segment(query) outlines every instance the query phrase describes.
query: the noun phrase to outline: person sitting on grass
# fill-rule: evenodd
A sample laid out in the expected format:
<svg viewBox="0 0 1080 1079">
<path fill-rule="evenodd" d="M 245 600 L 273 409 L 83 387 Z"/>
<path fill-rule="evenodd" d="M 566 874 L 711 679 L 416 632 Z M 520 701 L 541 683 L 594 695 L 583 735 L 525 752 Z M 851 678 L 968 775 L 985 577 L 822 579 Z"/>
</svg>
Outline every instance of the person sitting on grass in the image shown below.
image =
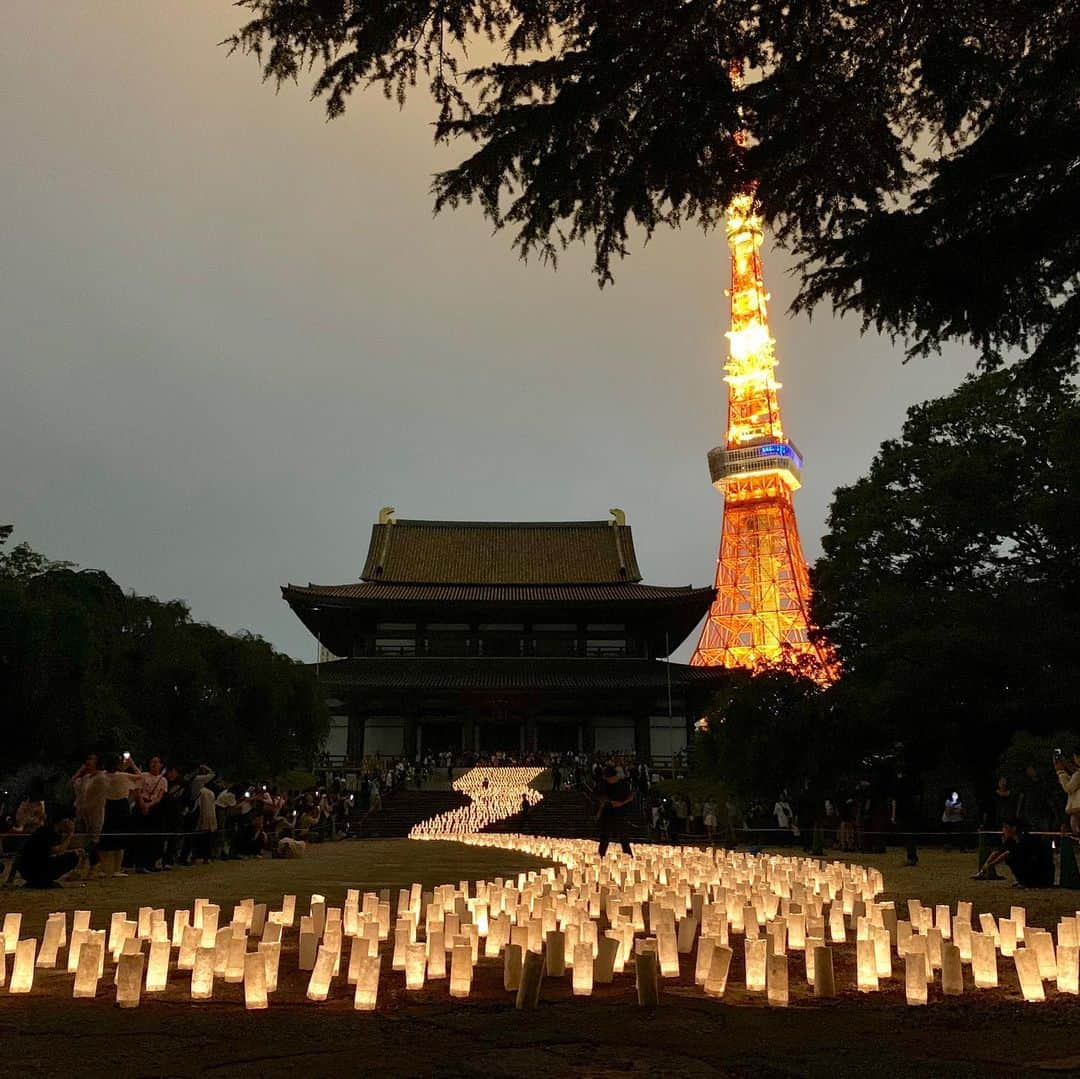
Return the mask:
<svg viewBox="0 0 1080 1079">
<path fill-rule="evenodd" d="M 233 851 L 237 858 L 259 857 L 268 846 L 268 840 L 264 825 L 264 818 L 262 814 L 253 812 L 248 820 L 238 830 L 234 840 Z"/>
<path fill-rule="evenodd" d="M 1014 874 L 1016 887 L 1031 888 L 1053 887 L 1054 881 L 1054 868 L 1053 857 L 1049 847 L 1040 837 L 1030 835 L 1018 819 L 1013 818 L 1004 822 L 1002 826 L 1002 843 L 998 850 L 990 855 L 973 879 L 993 879 L 990 874 L 994 867 L 1004 862 Z"/>
<path fill-rule="evenodd" d="M 37 828 L 29 837 L 19 854 L 15 867 L 29 888 L 40 889 L 59 887 L 59 881 L 78 867 L 81 860 L 79 852 L 67 850 L 74 834 L 74 821 L 67 817 L 54 825 L 46 823 Z"/>
</svg>

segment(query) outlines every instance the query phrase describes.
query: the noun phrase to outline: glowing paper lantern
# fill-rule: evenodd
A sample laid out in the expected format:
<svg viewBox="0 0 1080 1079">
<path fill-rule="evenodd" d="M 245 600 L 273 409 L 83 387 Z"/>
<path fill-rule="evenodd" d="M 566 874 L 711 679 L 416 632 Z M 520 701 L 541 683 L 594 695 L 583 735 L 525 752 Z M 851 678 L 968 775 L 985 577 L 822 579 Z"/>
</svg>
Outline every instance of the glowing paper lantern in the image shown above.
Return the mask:
<svg viewBox="0 0 1080 1079">
<path fill-rule="evenodd" d="M 649 951 L 641 951 L 636 954 L 635 963 L 636 985 L 639 1005 L 646 1006 L 655 1006 L 659 1004 L 659 969 L 655 952 Z"/>
<path fill-rule="evenodd" d="M 698 926 L 697 918 L 689 917 L 679 918 L 677 932 L 677 949 L 679 954 L 689 954 L 693 949 L 693 944 Z"/>
<path fill-rule="evenodd" d="M 1057 978 L 1057 988 L 1059 992 L 1075 995 L 1080 991 L 1080 964 L 1078 960 L 1080 949 L 1075 945 L 1058 944 L 1056 958 Z"/>
<path fill-rule="evenodd" d="M 370 955 L 361 959 L 359 968 L 354 997 L 354 1009 L 364 1011 L 374 1010 L 376 1006 L 380 969 L 381 957 Z"/>
<path fill-rule="evenodd" d="M 925 957 L 923 953 L 909 950 L 904 959 L 905 971 L 905 983 L 906 1001 L 908 1005 L 913 1006 L 927 1005 L 928 995 Z"/>
<path fill-rule="evenodd" d="M 191 970 L 194 965 L 196 953 L 201 943 L 203 930 L 190 924 L 183 927 L 177 962 L 177 969 L 182 970 Z"/>
<path fill-rule="evenodd" d="M 657 938 L 657 951 L 660 973 L 662 977 L 678 977 L 680 972 L 676 934 L 668 929 L 660 932 Z"/>
<path fill-rule="evenodd" d="M 996 988 L 998 984 L 997 965 L 997 955 L 993 937 L 985 933 L 973 934 L 971 939 L 972 947 L 972 971 L 976 988 Z"/>
<path fill-rule="evenodd" d="M 746 989 L 751 992 L 760 992 L 765 991 L 767 978 L 766 964 L 767 954 L 767 940 L 763 938 L 752 939 L 748 938 L 745 943 Z"/>
<path fill-rule="evenodd" d="M 833 963 L 831 949 L 823 944 L 815 946 L 813 951 L 814 967 L 813 988 L 814 986 L 814 997 L 827 998 L 835 997 L 836 993 Z"/>
<path fill-rule="evenodd" d="M 942 987 L 944 995 L 963 995 L 963 970 L 959 947 L 952 943 L 943 945 L 942 954 Z"/>
<path fill-rule="evenodd" d="M 308 999 L 317 1002 L 325 1001 L 328 995 L 336 957 L 334 952 L 323 946 L 319 946 L 316 961 L 310 977 L 306 993 Z"/>
<path fill-rule="evenodd" d="M 1010 957 L 1014 955 L 1017 947 L 1017 923 L 1011 919 L 1002 918 L 999 923 L 999 943 L 1002 957 Z"/>
<path fill-rule="evenodd" d="M 316 962 L 317 955 L 318 939 L 314 931 L 313 926 L 309 918 L 305 917 L 301 919 L 301 928 L 299 938 L 299 946 L 298 965 L 300 970 L 308 971 L 313 970 Z"/>
<path fill-rule="evenodd" d="M 1010 909 L 1010 919 L 1016 924 L 1016 937 L 1018 942 L 1023 942 L 1026 938 L 1026 907 L 1013 905 Z"/>
<path fill-rule="evenodd" d="M 705 994 L 716 997 L 722 997 L 726 989 L 727 980 L 733 953 L 729 947 L 718 945 L 714 947 L 708 973 L 704 985 Z"/>
<path fill-rule="evenodd" d="M 229 940 L 224 974 L 225 983 L 236 984 L 242 983 L 245 977 L 246 961 L 246 937 L 242 936 L 238 937 L 234 936 Z"/>
<path fill-rule="evenodd" d="M 171 949 L 169 941 L 156 941 L 151 943 L 146 971 L 146 992 L 157 992 L 164 991 L 167 987 Z"/>
<path fill-rule="evenodd" d="M 889 930 L 886 926 L 872 926 L 871 937 L 874 945 L 875 961 L 878 979 L 890 979 L 892 975 L 892 965 L 891 944 Z"/>
<path fill-rule="evenodd" d="M 282 901 L 281 920 L 281 924 L 287 927 L 291 927 L 294 923 L 295 917 L 296 895 L 284 895 Z"/>
<path fill-rule="evenodd" d="M 268 992 L 266 982 L 266 963 L 265 956 L 257 952 L 245 955 L 243 984 L 244 989 L 245 1010 L 265 1010 L 268 1006 Z"/>
<path fill-rule="evenodd" d="M 786 954 L 774 954 L 767 957 L 767 999 L 769 1004 L 775 1006 L 787 1006 L 789 999 L 788 968 L 788 960 Z"/>
<path fill-rule="evenodd" d="M 224 926 L 218 930 L 216 936 L 215 949 L 214 972 L 216 977 L 224 977 L 228 964 L 229 953 L 233 939 L 231 926 Z"/>
<path fill-rule="evenodd" d="M 7 912 L 4 917 L 2 933 L 5 953 L 12 955 L 15 951 L 21 930 L 22 912 Z"/>
<path fill-rule="evenodd" d="M 174 947 L 180 948 L 183 944 L 185 931 L 190 925 L 191 912 L 185 909 L 176 909 L 174 913 L 171 940 Z"/>
<path fill-rule="evenodd" d="M 1038 965 L 1041 978 L 1045 980 L 1055 980 L 1057 976 L 1056 959 L 1052 936 L 1048 931 L 1034 928 L 1026 928 L 1025 935 L 1025 940 L 1028 950 L 1033 950 Z"/>
<path fill-rule="evenodd" d="M 447 977 L 447 967 L 445 938 L 442 930 L 434 930 L 429 937 L 427 944 L 428 951 L 427 966 L 427 976 L 429 980 L 441 980 Z"/>
<path fill-rule="evenodd" d="M 591 996 L 593 989 L 593 958 L 591 946 L 579 944 L 575 949 L 574 956 L 574 965 L 572 979 L 572 991 L 574 996 Z"/>
<path fill-rule="evenodd" d="M 1032 950 L 1025 947 L 1017 950 L 1014 956 L 1014 960 L 1024 1000 L 1030 1002 L 1040 1002 L 1045 1000 L 1045 992 L 1037 958 Z"/>
<path fill-rule="evenodd" d="M 125 952 L 120 955 L 117 967 L 116 984 L 116 1003 L 123 1008 L 136 1008 L 140 1000 L 145 958 L 140 948 L 138 952 Z"/>
<path fill-rule="evenodd" d="M 715 936 L 702 935 L 699 939 L 695 965 L 695 984 L 704 986 L 712 961 L 714 950 L 718 942 Z"/>
<path fill-rule="evenodd" d="M 136 935 L 141 938 L 150 938 L 151 921 L 153 913 L 153 908 L 148 906 L 144 906 L 139 908 L 137 916 L 137 926 Z"/>
<path fill-rule="evenodd" d="M 423 942 L 407 944 L 405 972 L 406 979 L 405 986 L 407 990 L 418 990 L 423 988 L 427 958 L 426 946 Z"/>
<path fill-rule="evenodd" d="M 830 908 L 829 923 L 829 932 L 830 940 L 836 943 L 844 943 L 846 940 L 846 933 L 844 921 L 844 912 L 841 904 L 834 902 Z"/>
<path fill-rule="evenodd" d="M 201 947 L 210 949 L 216 945 L 220 908 L 214 904 L 205 903 L 201 909 L 201 926 L 202 930 Z"/>
<path fill-rule="evenodd" d="M 91 911 L 87 910 L 75 910 L 73 916 L 73 932 L 77 930 L 89 930 L 91 927 Z"/>
<path fill-rule="evenodd" d="M 192 999 L 211 999 L 213 995 L 214 971 L 216 948 L 200 946 L 197 950 L 192 970 L 190 993 Z"/>
<path fill-rule="evenodd" d="M 951 939 L 951 918 L 950 909 L 947 904 L 942 904 L 935 907 L 935 927 L 940 931 L 942 939 L 946 941 Z"/>
<path fill-rule="evenodd" d="M 84 931 L 79 931 L 80 943 L 73 993 L 75 999 L 91 999 L 95 997 L 100 973 L 99 969 L 103 956 L 103 949 L 99 941 L 82 939 Z M 76 934 L 72 931 L 73 945 Z"/>
<path fill-rule="evenodd" d="M 504 950 L 504 970 L 503 974 L 504 990 L 517 992 L 521 982 L 523 950 L 520 944 L 507 944 Z"/>
<path fill-rule="evenodd" d="M 878 991 L 879 987 L 876 944 L 871 940 L 858 940 L 856 945 L 857 951 L 857 987 L 860 992 Z"/>
<path fill-rule="evenodd" d="M 806 913 L 792 913 L 787 918 L 787 929 L 788 945 L 790 949 L 800 951 L 805 948 L 806 936 Z"/>
<path fill-rule="evenodd" d="M 66 914 L 50 914 L 46 922 L 42 938 L 42 942 L 36 960 L 37 967 L 43 969 L 54 969 L 57 961 L 57 953 L 61 945 L 61 941 L 66 932 Z"/>
<path fill-rule="evenodd" d="M 613 981 L 615 961 L 620 948 L 620 942 L 613 937 L 607 935 L 599 939 L 596 958 L 593 963 L 593 978 L 594 984 L 609 984 Z"/>
<path fill-rule="evenodd" d="M 37 944 L 36 940 L 32 938 L 28 938 L 17 941 L 14 952 L 15 956 L 9 983 L 9 992 L 13 994 L 20 994 L 29 993 L 33 984 L 35 960 Z"/>
<path fill-rule="evenodd" d="M 546 934 L 546 972 L 548 977 L 562 977 L 565 973 L 565 934 L 557 930 L 552 930 Z"/>
<path fill-rule="evenodd" d="M 970 922 L 959 920 L 959 914 L 953 925 L 953 933 L 954 939 L 960 950 L 962 963 L 971 963 L 973 947 L 972 943 L 973 933 Z"/>
<path fill-rule="evenodd" d="M 258 953 L 263 957 L 265 970 L 265 986 L 268 994 L 277 991 L 281 946 L 280 941 L 261 941 L 258 947 Z"/>
<path fill-rule="evenodd" d="M 453 948 L 450 977 L 450 997 L 467 998 L 471 989 L 473 968 L 472 963 L 472 952 L 470 944 L 455 944 Z"/>
</svg>

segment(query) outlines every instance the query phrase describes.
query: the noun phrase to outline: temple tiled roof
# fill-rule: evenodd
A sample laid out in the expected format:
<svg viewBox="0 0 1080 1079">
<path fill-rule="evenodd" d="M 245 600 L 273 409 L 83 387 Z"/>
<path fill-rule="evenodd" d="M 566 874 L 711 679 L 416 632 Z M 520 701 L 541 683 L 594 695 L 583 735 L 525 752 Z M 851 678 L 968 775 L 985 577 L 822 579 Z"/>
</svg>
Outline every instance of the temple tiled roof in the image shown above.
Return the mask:
<svg viewBox="0 0 1080 1079">
<path fill-rule="evenodd" d="M 369 551 L 361 576 L 366 581 L 405 583 L 474 585 L 526 585 L 605 584 L 640 581 L 642 575 L 638 566 L 630 527 L 612 520 L 577 522 L 468 522 L 404 520 L 373 525 Z"/>
<path fill-rule="evenodd" d="M 647 660 L 609 659 L 424 658 L 344 659 L 321 664 L 320 680 L 329 686 L 376 689 L 499 689 L 504 690 L 665 689 L 669 679 L 674 686 L 700 685 L 718 687 L 728 675 L 723 669 Z"/>
<path fill-rule="evenodd" d="M 482 584 L 405 584 L 374 582 L 359 582 L 340 585 L 288 585 L 282 589 L 283 596 L 291 605 L 310 606 L 322 603 L 345 606 L 357 604 L 406 602 L 439 603 L 591 603 L 669 604 L 684 601 L 689 604 L 702 604 L 702 614 L 714 596 L 712 588 L 672 587 L 651 586 L 630 582 L 603 584 L 548 584 L 526 585 Z"/>
</svg>

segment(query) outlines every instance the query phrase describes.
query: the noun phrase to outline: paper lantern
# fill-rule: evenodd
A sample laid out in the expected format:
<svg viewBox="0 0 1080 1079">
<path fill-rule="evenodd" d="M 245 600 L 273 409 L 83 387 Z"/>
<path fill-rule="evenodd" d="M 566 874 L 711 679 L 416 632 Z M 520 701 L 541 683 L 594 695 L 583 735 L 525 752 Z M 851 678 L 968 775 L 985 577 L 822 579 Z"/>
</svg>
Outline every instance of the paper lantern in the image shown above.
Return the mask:
<svg viewBox="0 0 1080 1079">
<path fill-rule="evenodd" d="M 998 924 L 1000 949 L 1003 957 L 1010 957 L 1014 955 L 1017 947 L 1017 923 L 1011 919 L 1002 918 Z"/>
<path fill-rule="evenodd" d="M 267 905 L 264 903 L 260 904 L 254 904 L 250 924 L 250 930 L 253 936 L 260 936 L 264 931 L 266 923 L 267 913 Z"/>
<path fill-rule="evenodd" d="M 1058 946 L 1074 947 L 1080 945 L 1080 930 L 1078 930 L 1078 919 L 1074 917 L 1062 917 L 1058 925 L 1057 942 Z"/>
<path fill-rule="evenodd" d="M 699 938 L 695 964 L 695 984 L 701 986 L 705 984 L 712 961 L 714 948 L 718 945 L 717 937 L 710 935 L 703 935 Z"/>
<path fill-rule="evenodd" d="M 763 938 L 747 938 L 744 943 L 745 949 L 746 987 L 749 992 L 765 992 L 767 976 L 766 966 L 767 952 L 767 941 Z"/>
<path fill-rule="evenodd" d="M 61 945 L 61 941 L 66 933 L 66 914 L 49 914 L 43 933 L 41 946 L 37 955 L 36 964 L 39 969 L 54 969 L 57 962 L 57 954 Z"/>
<path fill-rule="evenodd" d="M 706 994 L 715 997 L 722 997 L 725 992 L 733 952 L 728 946 L 716 945 L 713 949 L 709 970 L 705 979 L 704 988 Z"/>
<path fill-rule="evenodd" d="M 245 967 L 243 981 L 245 1010 L 265 1010 L 268 1006 L 268 992 L 266 982 L 266 965 L 265 956 L 257 952 L 245 954 Z"/>
<path fill-rule="evenodd" d="M 462 998 L 468 997 L 471 988 L 473 968 L 472 961 L 472 950 L 470 944 L 454 944 L 452 955 L 449 992 L 451 997 Z"/>
<path fill-rule="evenodd" d="M 952 943 L 943 945 L 942 954 L 942 984 L 943 994 L 950 996 L 963 994 L 963 970 L 959 947 Z"/>
<path fill-rule="evenodd" d="M 1026 939 L 1026 917 L 1027 913 L 1025 907 L 1013 905 L 1010 909 L 1010 919 L 1016 924 L 1016 938 L 1019 943 Z"/>
<path fill-rule="evenodd" d="M 844 943 L 846 940 L 846 933 L 844 921 L 844 912 L 841 904 L 835 902 L 830 906 L 829 925 L 829 932 L 830 940 L 835 943 Z"/>
<path fill-rule="evenodd" d="M 942 962 L 942 934 L 936 927 L 932 927 L 927 930 L 925 935 L 928 966 L 931 972 L 941 968 Z"/>
<path fill-rule="evenodd" d="M 953 937 L 960 950 L 962 962 L 969 964 L 972 960 L 972 944 L 973 932 L 970 922 L 960 920 L 959 915 L 953 923 Z"/>
<path fill-rule="evenodd" d="M 641 951 L 635 957 L 635 965 L 636 983 L 639 1005 L 646 1006 L 655 1006 L 659 1004 L 659 969 L 656 952 L 648 951 Z"/>
<path fill-rule="evenodd" d="M 1045 1000 L 1045 992 L 1037 958 L 1032 950 L 1025 948 L 1021 948 L 1015 951 L 1014 960 L 1024 1000 L 1030 1002 L 1040 1002 Z"/>
<path fill-rule="evenodd" d="M 997 965 L 997 955 L 993 937 L 984 933 L 973 933 L 971 938 L 972 952 L 972 969 L 975 987 L 983 989 L 988 988 L 996 988 L 998 984 Z"/>
<path fill-rule="evenodd" d="M 538 1006 L 541 990 L 545 963 L 544 958 L 541 954 L 527 949 L 523 954 L 522 967 L 520 982 L 515 999 L 515 1007 L 520 1010 L 527 1009 L 534 1009 Z"/>
<path fill-rule="evenodd" d="M 218 930 L 216 935 L 214 969 L 215 977 L 224 977 L 228 964 L 229 953 L 233 939 L 231 926 L 224 926 Z"/>
<path fill-rule="evenodd" d="M 925 955 L 920 951 L 909 950 L 904 956 L 906 1003 L 911 1006 L 919 1006 L 926 1005 L 928 1001 L 928 994 Z"/>
<path fill-rule="evenodd" d="M 1048 931 L 1034 928 L 1026 928 L 1025 935 L 1025 940 L 1027 948 L 1034 951 L 1041 978 L 1045 980 L 1055 980 L 1057 976 L 1056 958 L 1052 936 Z"/>
<path fill-rule="evenodd" d="M 190 993 L 191 999 L 211 999 L 213 995 L 214 971 L 216 948 L 200 946 L 196 952 L 192 970 Z"/>
<path fill-rule="evenodd" d="M 806 913 L 793 913 L 786 917 L 788 946 L 791 950 L 803 951 L 806 945 Z"/>
<path fill-rule="evenodd" d="M 504 950 L 504 969 L 503 974 L 504 990 L 509 991 L 517 991 L 520 985 L 522 972 L 523 952 L 521 944 L 507 944 Z"/>
<path fill-rule="evenodd" d="M 823 944 L 814 947 L 813 953 L 814 967 L 813 988 L 814 986 L 814 997 L 827 998 L 835 997 L 836 993 L 833 962 L 831 949 Z"/>
<path fill-rule="evenodd" d="M 892 977 L 892 964 L 891 945 L 889 929 L 884 926 L 873 926 L 871 936 L 874 946 L 875 963 L 878 979 L 887 979 Z"/>
<path fill-rule="evenodd" d="M 857 970 L 857 987 L 860 992 L 878 991 L 879 987 L 877 959 L 877 950 L 874 940 L 857 940 L 856 948 Z"/>
<path fill-rule="evenodd" d="M 786 954 L 774 954 L 767 957 L 767 999 L 769 1004 L 775 1006 L 787 1006 L 789 1001 L 788 968 L 788 959 Z"/>
<path fill-rule="evenodd" d="M 116 1003 L 123 1008 L 136 1008 L 140 1001 L 145 958 L 140 949 L 137 953 L 125 952 L 120 955 L 117 967 L 116 984 Z"/>
<path fill-rule="evenodd" d="M 30 992 L 33 984 L 37 942 L 32 937 L 17 941 L 15 948 L 15 956 L 9 983 L 9 992 L 13 994 L 22 994 Z"/>
<path fill-rule="evenodd" d="M 282 932 L 284 928 L 280 922 L 267 921 L 263 928 L 261 938 L 262 942 L 269 943 L 280 943 L 282 939 Z"/>
<path fill-rule="evenodd" d="M 1056 952 L 1057 988 L 1059 992 L 1075 995 L 1080 993 L 1080 970 L 1078 970 L 1078 958 L 1080 950 L 1076 945 L 1059 944 Z"/>
<path fill-rule="evenodd" d="M 228 943 L 224 976 L 225 983 L 238 984 L 243 982 L 245 976 L 246 962 L 246 937 L 242 936 L 238 937 L 232 936 Z"/>
<path fill-rule="evenodd" d="M 406 951 L 405 976 L 405 986 L 407 990 L 418 990 L 423 988 L 424 984 L 426 964 L 427 960 L 426 945 L 422 942 L 407 944 Z"/>
<path fill-rule="evenodd" d="M 447 954 L 444 934 L 442 930 L 434 930 L 428 939 L 427 976 L 428 980 L 441 980 L 447 977 Z"/>
<path fill-rule="evenodd" d="M 316 960 L 310 976 L 306 993 L 307 999 L 316 1002 L 321 1002 L 327 999 L 335 965 L 335 952 L 321 945 L 318 949 Z"/>
<path fill-rule="evenodd" d="M 218 933 L 218 924 L 220 909 L 217 905 L 206 903 L 202 908 L 201 926 L 202 930 L 201 947 L 210 948 L 215 946 Z"/>
<path fill-rule="evenodd" d="M 606 934 L 598 942 L 597 954 L 593 962 L 593 978 L 594 984 L 610 984 L 613 980 L 615 961 L 620 949 L 620 941 L 614 937 Z"/>
<path fill-rule="evenodd" d="M 980 927 L 983 934 L 989 936 L 994 942 L 996 948 L 999 936 L 999 932 L 996 921 L 991 913 L 981 913 L 979 917 Z"/>
<path fill-rule="evenodd" d="M 935 907 L 935 916 L 934 921 L 935 927 L 940 931 L 943 942 L 951 939 L 951 918 L 950 909 L 947 904 L 940 904 Z"/>
<path fill-rule="evenodd" d="M 576 996 L 591 996 L 593 989 L 593 958 L 591 946 L 578 944 L 574 952 L 574 963 L 572 979 L 572 993 Z"/>
<path fill-rule="evenodd" d="M 296 895 L 283 895 L 282 902 L 282 908 L 280 913 L 281 919 L 281 924 L 287 927 L 291 927 L 295 919 L 295 915 Z"/>
<path fill-rule="evenodd" d="M 84 939 L 84 931 L 79 931 L 80 946 L 78 952 L 77 968 L 74 982 L 73 997 L 77 999 L 93 999 L 96 995 L 100 972 L 99 968 L 103 957 L 103 949 L 98 941 Z M 72 938 L 74 944 L 77 932 L 73 931 Z"/>
<path fill-rule="evenodd" d="M 679 919 L 677 931 L 677 946 L 679 954 L 689 954 L 693 949 L 693 943 L 698 927 L 697 919 L 689 916 Z"/>
<path fill-rule="evenodd" d="M 280 961 L 281 945 L 280 941 L 261 941 L 258 947 L 258 953 L 263 957 L 265 970 L 264 978 L 266 991 L 269 995 L 277 990 Z"/>
<path fill-rule="evenodd" d="M 565 933 L 554 929 L 546 934 L 546 974 L 550 977 L 562 977 L 565 973 Z"/>
<path fill-rule="evenodd" d="M 370 1011 L 376 1008 L 381 958 L 370 955 L 361 959 L 359 967 L 354 998 L 354 1010 Z"/>
<path fill-rule="evenodd" d="M 196 952 L 201 943 L 203 929 L 190 924 L 183 927 L 176 967 L 180 970 L 191 970 L 194 965 Z"/>
<path fill-rule="evenodd" d="M 4 949 L 6 954 L 11 954 L 15 952 L 21 930 L 22 912 L 7 912 L 4 917 L 2 935 L 4 942 Z"/>
<path fill-rule="evenodd" d="M 657 938 L 657 954 L 661 977 L 679 977 L 680 967 L 678 955 L 677 940 L 675 933 L 669 929 L 660 932 Z"/>
<path fill-rule="evenodd" d="M 91 927 L 91 911 L 87 910 L 76 910 L 73 914 L 73 932 L 77 930 L 89 930 Z"/>
<path fill-rule="evenodd" d="M 145 987 L 147 992 L 163 992 L 167 987 L 171 949 L 171 944 L 167 941 L 156 941 L 151 943 L 146 971 L 146 983 Z"/>
<path fill-rule="evenodd" d="M 298 966 L 300 970 L 305 971 L 313 970 L 316 962 L 318 943 L 318 939 L 308 919 L 304 918 L 301 921 L 302 926 L 299 936 Z M 308 929 L 303 928 L 304 921 L 308 921 Z"/>
</svg>

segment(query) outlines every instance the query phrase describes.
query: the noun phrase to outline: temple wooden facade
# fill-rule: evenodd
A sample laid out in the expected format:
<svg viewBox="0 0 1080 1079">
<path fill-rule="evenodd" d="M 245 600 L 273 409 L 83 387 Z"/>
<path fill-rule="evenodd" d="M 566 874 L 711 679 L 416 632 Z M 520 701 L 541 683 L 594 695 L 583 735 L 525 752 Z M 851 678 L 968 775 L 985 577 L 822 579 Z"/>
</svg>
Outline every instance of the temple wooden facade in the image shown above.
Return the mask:
<svg viewBox="0 0 1080 1079">
<path fill-rule="evenodd" d="M 692 725 L 725 677 L 724 672 L 665 661 L 685 639 L 708 611 L 714 589 L 642 585 L 631 530 L 618 511 L 605 521 L 524 523 L 396 520 L 385 510 L 374 529 L 360 582 L 340 585 L 284 586 L 282 595 L 332 659 L 318 664 L 318 675 L 340 734 L 331 755 L 357 761 L 372 753 L 413 755 L 450 749 L 484 751 L 614 750 L 667 759 L 685 747 Z"/>
</svg>

